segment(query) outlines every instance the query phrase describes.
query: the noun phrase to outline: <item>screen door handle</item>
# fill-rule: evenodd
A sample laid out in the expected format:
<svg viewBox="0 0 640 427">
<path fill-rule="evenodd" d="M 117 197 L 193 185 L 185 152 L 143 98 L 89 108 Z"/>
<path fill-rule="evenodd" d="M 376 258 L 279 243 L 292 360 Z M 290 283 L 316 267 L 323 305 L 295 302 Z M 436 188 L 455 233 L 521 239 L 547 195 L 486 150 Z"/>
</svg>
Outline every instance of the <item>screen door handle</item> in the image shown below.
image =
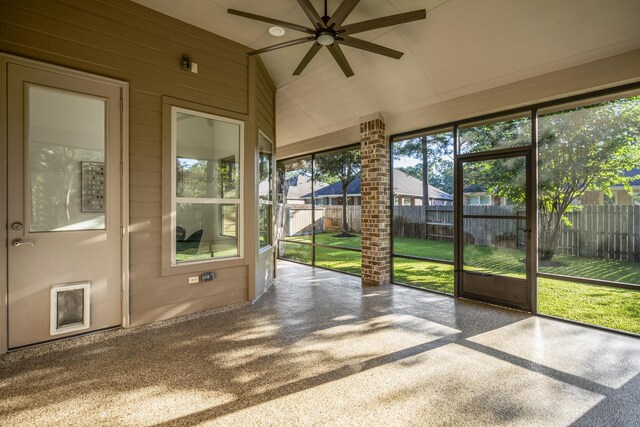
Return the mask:
<svg viewBox="0 0 640 427">
<path fill-rule="evenodd" d="M 26 246 L 35 246 L 35 242 L 28 240 L 16 239 L 12 241 L 12 245 L 15 247 Z"/>
</svg>

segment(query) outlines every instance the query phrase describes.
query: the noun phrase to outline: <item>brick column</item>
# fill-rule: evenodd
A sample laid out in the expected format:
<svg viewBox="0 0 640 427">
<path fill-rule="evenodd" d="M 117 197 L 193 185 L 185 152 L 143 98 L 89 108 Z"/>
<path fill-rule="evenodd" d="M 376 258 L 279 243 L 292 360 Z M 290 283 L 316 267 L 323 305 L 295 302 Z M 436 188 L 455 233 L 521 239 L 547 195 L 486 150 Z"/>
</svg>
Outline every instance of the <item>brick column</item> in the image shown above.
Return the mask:
<svg viewBox="0 0 640 427">
<path fill-rule="evenodd" d="M 382 285 L 391 283 L 391 241 L 390 236 L 391 228 L 390 183 L 390 157 L 389 146 L 385 137 L 385 125 L 383 117 L 380 113 L 360 118 L 361 152 L 362 169 L 361 178 L 361 191 L 362 263 L 362 285 Z"/>
</svg>

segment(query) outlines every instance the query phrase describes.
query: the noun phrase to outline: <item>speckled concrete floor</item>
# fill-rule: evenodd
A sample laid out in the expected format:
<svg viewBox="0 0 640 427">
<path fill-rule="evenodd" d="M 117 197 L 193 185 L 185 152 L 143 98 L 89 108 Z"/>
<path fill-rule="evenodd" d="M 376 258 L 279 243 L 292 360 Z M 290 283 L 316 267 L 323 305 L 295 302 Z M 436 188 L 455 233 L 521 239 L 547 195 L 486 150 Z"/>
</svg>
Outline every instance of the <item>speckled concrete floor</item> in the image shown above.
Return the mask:
<svg viewBox="0 0 640 427">
<path fill-rule="evenodd" d="M 361 288 L 358 278 L 284 262 L 280 263 L 278 282 L 254 305 L 138 330 L 113 332 L 22 351 L 0 358 L 0 425 L 235 425 L 361 425 L 526 425 L 530 426 L 595 425 L 640 425 L 640 343 L 638 339 L 529 316 L 517 312 L 463 301 L 399 286 Z"/>
</svg>

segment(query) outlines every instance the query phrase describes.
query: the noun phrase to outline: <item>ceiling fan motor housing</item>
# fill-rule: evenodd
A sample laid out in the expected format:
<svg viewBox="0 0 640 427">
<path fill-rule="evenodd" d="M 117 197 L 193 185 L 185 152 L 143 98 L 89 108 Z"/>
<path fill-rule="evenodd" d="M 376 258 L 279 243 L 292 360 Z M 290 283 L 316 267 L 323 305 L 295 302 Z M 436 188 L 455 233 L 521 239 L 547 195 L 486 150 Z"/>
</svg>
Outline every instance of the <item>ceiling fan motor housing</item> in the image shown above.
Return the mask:
<svg viewBox="0 0 640 427">
<path fill-rule="evenodd" d="M 328 46 L 333 44 L 335 40 L 335 35 L 332 31 L 328 31 L 324 30 L 326 31 L 319 31 L 316 39 L 319 44 L 324 46 Z"/>
</svg>

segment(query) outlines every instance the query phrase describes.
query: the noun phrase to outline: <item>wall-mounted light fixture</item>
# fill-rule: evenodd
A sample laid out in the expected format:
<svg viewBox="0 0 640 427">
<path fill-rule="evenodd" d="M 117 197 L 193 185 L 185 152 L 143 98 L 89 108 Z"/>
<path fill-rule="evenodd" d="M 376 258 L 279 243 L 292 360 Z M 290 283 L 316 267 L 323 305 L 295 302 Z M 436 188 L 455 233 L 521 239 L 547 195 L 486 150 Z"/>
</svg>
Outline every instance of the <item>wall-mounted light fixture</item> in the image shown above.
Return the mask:
<svg viewBox="0 0 640 427">
<path fill-rule="evenodd" d="M 184 55 L 181 59 L 181 68 L 185 71 L 189 71 L 193 73 L 198 73 L 198 67 L 197 63 L 193 62 L 188 56 Z"/>
</svg>

